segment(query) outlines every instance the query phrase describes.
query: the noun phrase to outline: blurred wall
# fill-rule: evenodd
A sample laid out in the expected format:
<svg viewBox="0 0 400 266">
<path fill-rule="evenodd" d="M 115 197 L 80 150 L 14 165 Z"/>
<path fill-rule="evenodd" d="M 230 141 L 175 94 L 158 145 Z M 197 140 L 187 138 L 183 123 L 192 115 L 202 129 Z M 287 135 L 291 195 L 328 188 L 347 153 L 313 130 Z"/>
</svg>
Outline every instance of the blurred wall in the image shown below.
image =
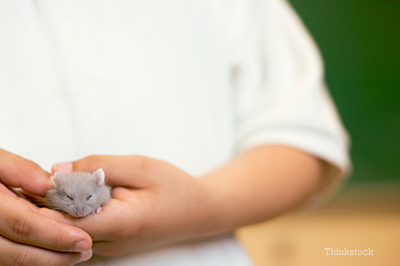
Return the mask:
<svg viewBox="0 0 400 266">
<path fill-rule="evenodd" d="M 400 180 L 400 0 L 289 0 L 301 17 L 317 42 L 324 58 L 326 69 L 326 77 L 330 90 L 352 139 L 352 156 L 354 171 L 351 182 L 364 181 L 379 181 Z"/>
</svg>

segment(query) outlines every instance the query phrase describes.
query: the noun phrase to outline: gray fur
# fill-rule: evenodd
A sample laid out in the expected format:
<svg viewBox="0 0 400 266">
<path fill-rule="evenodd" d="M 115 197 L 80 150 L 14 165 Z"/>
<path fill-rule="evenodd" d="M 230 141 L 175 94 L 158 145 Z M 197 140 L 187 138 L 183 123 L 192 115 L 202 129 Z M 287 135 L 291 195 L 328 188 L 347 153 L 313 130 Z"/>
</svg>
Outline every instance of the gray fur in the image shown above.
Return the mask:
<svg viewBox="0 0 400 266">
<path fill-rule="evenodd" d="M 104 184 L 97 185 L 93 174 L 82 172 L 73 172 L 69 174 L 55 174 L 53 179 L 54 185 L 47 193 L 46 200 L 47 207 L 59 211 L 64 212 L 74 217 L 83 217 L 95 212 L 100 207 L 106 204 L 111 197 L 111 187 Z"/>
</svg>

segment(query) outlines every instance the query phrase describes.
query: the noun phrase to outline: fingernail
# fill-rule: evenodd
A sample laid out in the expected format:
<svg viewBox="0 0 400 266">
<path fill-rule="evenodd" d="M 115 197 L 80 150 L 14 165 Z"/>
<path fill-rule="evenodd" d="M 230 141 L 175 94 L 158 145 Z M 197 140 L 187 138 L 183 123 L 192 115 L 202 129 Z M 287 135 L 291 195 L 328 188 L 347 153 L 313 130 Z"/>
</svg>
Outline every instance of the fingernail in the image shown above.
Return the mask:
<svg viewBox="0 0 400 266">
<path fill-rule="evenodd" d="M 83 241 L 79 241 L 75 246 L 74 250 L 80 252 L 87 252 L 90 248 L 89 244 L 86 241 L 82 240 Z"/>
<path fill-rule="evenodd" d="M 91 258 L 93 254 L 91 248 L 89 251 L 83 252 L 81 253 L 81 257 L 79 261 L 80 262 L 86 261 L 90 259 Z"/>
<path fill-rule="evenodd" d="M 66 162 L 62 163 L 59 163 L 55 165 L 54 166 L 55 171 L 61 174 L 67 174 L 72 172 L 72 163 L 70 162 Z"/>
</svg>

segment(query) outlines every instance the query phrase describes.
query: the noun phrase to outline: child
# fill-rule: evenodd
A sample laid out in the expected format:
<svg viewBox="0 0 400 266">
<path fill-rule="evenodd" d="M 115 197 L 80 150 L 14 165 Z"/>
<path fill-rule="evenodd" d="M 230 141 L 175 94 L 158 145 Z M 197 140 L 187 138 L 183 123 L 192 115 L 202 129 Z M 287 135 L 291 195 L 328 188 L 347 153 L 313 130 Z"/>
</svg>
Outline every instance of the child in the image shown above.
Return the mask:
<svg viewBox="0 0 400 266">
<path fill-rule="evenodd" d="M 12 194 L 6 187 L 2 186 L 0 218 L 4 228 L 0 244 L 8 256 L 0 256 L 4 265 L 10 260 L 31 265 L 68 265 L 91 258 L 92 252 L 113 257 L 90 260 L 89 265 L 252 265 L 231 232 L 238 227 L 272 218 L 305 203 L 313 204 L 338 184 L 348 167 L 347 138 L 324 85 L 322 62 L 314 44 L 298 19 L 286 2 L 281 0 L 176 2 L 158 1 L 37 1 L 5 1 L 0 8 L 0 97 L 1 145 L 0 179 L 4 185 L 21 187 L 31 193 L 44 195 L 50 186 L 50 174 L 32 162 L 37 162 L 48 170 L 54 163 L 53 172 L 92 171 L 100 167 L 105 170 L 107 183 L 113 187 L 113 197 L 101 213 L 80 219 L 70 219 L 57 212 L 34 206 Z"/>
</svg>

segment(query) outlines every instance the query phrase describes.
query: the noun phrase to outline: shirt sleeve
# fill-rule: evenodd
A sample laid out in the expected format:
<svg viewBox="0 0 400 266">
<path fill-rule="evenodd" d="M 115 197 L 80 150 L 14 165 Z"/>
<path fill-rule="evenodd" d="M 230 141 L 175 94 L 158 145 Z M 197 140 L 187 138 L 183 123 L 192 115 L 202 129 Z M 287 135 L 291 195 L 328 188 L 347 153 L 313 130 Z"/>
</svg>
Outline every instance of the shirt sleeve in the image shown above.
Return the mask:
<svg viewBox="0 0 400 266">
<path fill-rule="evenodd" d="M 249 26 L 241 31 L 249 33 L 247 40 L 242 42 L 238 57 L 239 66 L 236 83 L 235 107 L 237 111 L 236 122 L 236 149 L 239 154 L 257 146 L 268 144 L 277 144 L 297 148 L 313 155 L 323 160 L 327 166 L 327 175 L 324 180 L 324 185 L 322 189 L 309 199 L 308 205 L 319 204 L 336 190 L 348 174 L 350 166 L 349 154 L 349 139 L 324 82 L 324 70 L 322 60 L 315 44 L 300 20 L 288 3 L 283 0 L 266 0 L 249 8 L 258 14 L 258 18 L 253 21 L 262 27 Z"/>
</svg>

